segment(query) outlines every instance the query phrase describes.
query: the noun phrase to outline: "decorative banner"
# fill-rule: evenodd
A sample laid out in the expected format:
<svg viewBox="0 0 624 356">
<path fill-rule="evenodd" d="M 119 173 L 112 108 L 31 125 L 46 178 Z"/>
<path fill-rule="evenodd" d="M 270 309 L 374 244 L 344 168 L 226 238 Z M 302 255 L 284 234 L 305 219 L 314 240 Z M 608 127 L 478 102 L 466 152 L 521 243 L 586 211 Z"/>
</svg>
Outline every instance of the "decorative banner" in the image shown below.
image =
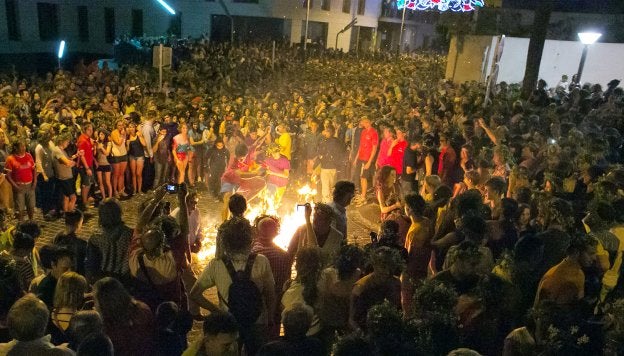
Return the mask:
<svg viewBox="0 0 624 356">
<path fill-rule="evenodd" d="M 467 12 L 476 10 L 476 8 L 485 6 L 485 0 L 397 0 L 397 8 L 401 10 L 405 8 L 411 10 L 435 10 L 443 12 L 445 11 L 462 12 Z"/>
</svg>

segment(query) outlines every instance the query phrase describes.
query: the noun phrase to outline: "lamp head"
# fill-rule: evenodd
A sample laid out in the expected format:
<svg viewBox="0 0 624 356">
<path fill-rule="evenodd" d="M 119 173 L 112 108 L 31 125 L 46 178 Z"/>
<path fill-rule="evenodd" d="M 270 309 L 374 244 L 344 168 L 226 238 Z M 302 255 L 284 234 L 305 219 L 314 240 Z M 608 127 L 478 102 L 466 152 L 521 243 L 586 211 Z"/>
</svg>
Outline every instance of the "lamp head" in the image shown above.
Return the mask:
<svg viewBox="0 0 624 356">
<path fill-rule="evenodd" d="M 581 42 L 585 45 L 590 45 L 595 43 L 602 35 L 601 33 L 591 32 L 582 32 L 577 34 Z"/>
<path fill-rule="evenodd" d="M 172 15 L 175 15 L 176 13 L 174 9 L 167 3 L 163 0 L 156 0 L 164 9 Z"/>
<path fill-rule="evenodd" d="M 61 59 L 63 57 L 65 49 L 65 42 L 66 41 L 62 40 L 59 45 L 58 54 L 58 58 Z"/>
</svg>

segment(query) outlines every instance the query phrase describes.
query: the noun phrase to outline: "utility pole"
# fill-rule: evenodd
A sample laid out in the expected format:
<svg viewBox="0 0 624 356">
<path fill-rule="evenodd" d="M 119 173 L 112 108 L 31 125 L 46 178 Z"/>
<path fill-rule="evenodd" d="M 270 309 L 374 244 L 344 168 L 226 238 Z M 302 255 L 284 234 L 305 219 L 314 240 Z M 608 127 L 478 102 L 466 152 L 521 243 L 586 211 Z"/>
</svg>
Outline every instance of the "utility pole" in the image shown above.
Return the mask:
<svg viewBox="0 0 624 356">
<path fill-rule="evenodd" d="M 401 54 L 402 48 L 402 43 L 404 27 L 406 10 L 407 6 L 404 6 L 403 9 L 402 14 L 402 18 L 401 23 L 399 40 L 398 49 L 398 54 Z"/>
<path fill-rule="evenodd" d="M 306 0 L 307 9 L 306 12 L 305 32 L 304 39 L 304 44 L 303 46 L 305 52 L 307 50 L 308 30 L 309 24 L 310 4 L 311 0 Z"/>
</svg>

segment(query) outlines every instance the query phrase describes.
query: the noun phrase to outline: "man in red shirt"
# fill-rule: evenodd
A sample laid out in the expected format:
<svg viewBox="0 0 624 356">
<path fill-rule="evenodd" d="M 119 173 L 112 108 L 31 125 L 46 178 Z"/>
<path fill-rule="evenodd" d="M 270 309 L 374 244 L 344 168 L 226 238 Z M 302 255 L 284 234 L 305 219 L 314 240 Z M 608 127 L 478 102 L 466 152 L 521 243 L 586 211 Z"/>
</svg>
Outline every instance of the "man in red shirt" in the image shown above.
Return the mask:
<svg viewBox="0 0 624 356">
<path fill-rule="evenodd" d="M 92 140 L 93 131 L 93 127 L 91 123 L 87 123 L 82 125 L 82 132 L 77 141 L 77 148 L 84 153 L 80 159 L 78 171 L 80 175 L 81 187 L 82 205 L 81 207 L 83 211 L 87 209 L 90 188 L 93 182 L 93 174 L 94 152 Z"/>
<path fill-rule="evenodd" d="M 386 124 L 382 125 L 382 138 L 379 144 L 379 153 L 377 156 L 376 168 L 379 169 L 384 166 L 391 164 L 390 157 L 390 148 L 393 142 L 394 138 L 394 129 Z"/>
<path fill-rule="evenodd" d="M 379 144 L 379 137 L 377 131 L 372 126 L 371 121 L 368 117 L 364 116 L 361 119 L 360 123 L 363 128 L 361 133 L 356 166 L 356 172 L 360 172 L 360 184 L 361 190 L 360 195 L 356 198 L 357 202 L 357 205 L 363 205 L 366 201 L 366 194 L 368 186 L 368 180 L 372 180 L 374 168 L 372 164 L 374 158 Z"/>
<path fill-rule="evenodd" d="M 407 146 L 407 142 L 405 138 L 406 129 L 401 127 L 396 127 L 395 130 L 396 134 L 396 138 L 393 140 L 389 149 L 389 155 L 388 164 L 392 165 L 396 169 L 397 175 L 401 175 L 403 171 L 403 157 L 405 153 Z"/>
<path fill-rule="evenodd" d="M 9 172 L 6 176 L 13 189 L 13 194 L 17 209 L 18 220 L 22 221 L 23 213 L 23 209 L 27 210 L 28 216 L 31 221 L 34 215 L 35 201 L 35 189 L 37 182 L 37 178 L 35 172 L 35 163 L 33 158 L 26 150 L 26 145 L 23 139 L 18 139 L 12 146 L 12 154 L 7 157 L 5 164 L 5 170 Z"/>
<path fill-rule="evenodd" d="M 454 179 L 454 172 L 456 164 L 456 153 L 450 143 L 448 135 L 442 134 L 440 137 L 440 151 L 438 163 L 438 175 L 441 179 L 443 183 L 452 188 L 455 183 Z"/>
</svg>

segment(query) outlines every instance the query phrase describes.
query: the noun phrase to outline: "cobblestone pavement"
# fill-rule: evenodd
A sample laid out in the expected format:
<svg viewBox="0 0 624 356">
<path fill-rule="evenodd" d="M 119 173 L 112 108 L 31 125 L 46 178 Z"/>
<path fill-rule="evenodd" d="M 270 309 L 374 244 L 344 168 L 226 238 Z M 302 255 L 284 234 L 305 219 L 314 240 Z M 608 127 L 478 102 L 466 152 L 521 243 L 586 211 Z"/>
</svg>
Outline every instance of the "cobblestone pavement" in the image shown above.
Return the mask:
<svg viewBox="0 0 624 356">
<path fill-rule="evenodd" d="M 377 220 L 378 214 L 375 210 L 373 204 L 359 208 L 351 207 L 347 208 L 348 222 L 348 239 L 350 243 L 355 243 L 362 246 L 370 242 L 369 237 L 369 232 L 377 229 Z M 205 226 L 214 226 L 218 221 L 222 204 L 205 192 L 200 192 L 198 205 L 203 217 Z M 38 247 L 51 243 L 56 235 L 64 230 L 64 223 L 62 219 L 49 222 L 44 220 L 41 214 L 38 210 L 35 217 L 42 227 L 42 235 L 37 242 Z M 138 217 L 138 207 L 143 200 L 149 199 L 150 194 L 146 193 L 121 202 L 123 213 L 123 220 L 129 227 L 135 227 Z M 97 208 L 92 208 L 85 212 L 85 220 L 82 230 L 78 235 L 82 238 L 87 239 L 93 234 L 99 231 L 97 212 Z M 189 342 L 201 336 L 201 323 L 195 322 L 193 329 L 189 334 Z M 205 294 L 212 302 L 218 303 L 216 289 L 212 288 Z M 170 201 L 173 209 L 178 205 L 176 195 L 166 195 L 165 200 Z M 200 274 L 204 263 L 199 263 L 193 266 L 196 273 Z"/>
</svg>

